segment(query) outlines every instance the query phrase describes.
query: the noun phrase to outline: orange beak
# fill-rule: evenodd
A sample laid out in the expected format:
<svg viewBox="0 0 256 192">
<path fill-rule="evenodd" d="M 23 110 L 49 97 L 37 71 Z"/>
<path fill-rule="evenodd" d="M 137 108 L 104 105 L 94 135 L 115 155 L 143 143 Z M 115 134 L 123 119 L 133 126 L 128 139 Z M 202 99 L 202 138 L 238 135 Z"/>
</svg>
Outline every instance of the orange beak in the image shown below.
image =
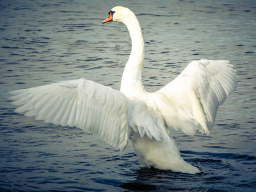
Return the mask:
<svg viewBox="0 0 256 192">
<path fill-rule="evenodd" d="M 102 24 L 108 22 L 113 21 L 113 18 L 111 12 L 109 13 L 109 17 L 102 21 Z"/>
</svg>

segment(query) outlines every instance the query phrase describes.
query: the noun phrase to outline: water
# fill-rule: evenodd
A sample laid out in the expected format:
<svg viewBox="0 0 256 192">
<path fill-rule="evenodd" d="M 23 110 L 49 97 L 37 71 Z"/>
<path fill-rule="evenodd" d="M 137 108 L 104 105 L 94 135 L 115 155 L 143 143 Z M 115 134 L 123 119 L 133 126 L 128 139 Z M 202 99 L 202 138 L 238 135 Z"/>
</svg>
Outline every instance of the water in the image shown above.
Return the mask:
<svg viewBox="0 0 256 192">
<path fill-rule="evenodd" d="M 211 1 L 203 0 L 193 1 L 189 0 L 135 1 L 83 1 L 76 0 L 72 1 L 58 0 L 49 1 L 29 0 L 18 1 L 18 0 L 7 1 L 1 0 L 0 5 L 0 84 L 0 98 L 1 102 L 0 121 L 0 191 L 84 191 L 165 191 L 169 190 L 184 191 L 256 191 L 256 121 L 255 117 L 256 97 L 255 91 L 256 79 L 255 59 L 256 53 L 256 5 L 254 0 L 221 0 Z M 195 175 L 150 169 L 140 169 L 136 156 L 130 144 L 123 154 L 112 148 L 97 137 L 84 132 L 77 128 L 55 126 L 14 113 L 14 109 L 8 100 L 8 91 L 38 86 L 62 80 L 70 80 L 83 77 L 119 90 L 122 72 L 129 55 L 131 46 L 128 32 L 123 24 L 113 22 L 102 25 L 101 21 L 106 18 L 110 9 L 117 5 L 126 6 L 135 12 L 140 22 L 145 40 L 145 59 L 143 71 L 143 81 L 148 91 L 155 91 L 176 77 L 190 61 L 203 58 L 210 59 L 228 59 L 233 63 L 239 77 L 239 83 L 236 90 L 219 109 L 215 125 L 209 137 L 197 133 L 194 137 L 187 136 L 179 132 L 174 132 L 174 137 L 184 159 L 200 169 L 203 173 Z"/>
</svg>

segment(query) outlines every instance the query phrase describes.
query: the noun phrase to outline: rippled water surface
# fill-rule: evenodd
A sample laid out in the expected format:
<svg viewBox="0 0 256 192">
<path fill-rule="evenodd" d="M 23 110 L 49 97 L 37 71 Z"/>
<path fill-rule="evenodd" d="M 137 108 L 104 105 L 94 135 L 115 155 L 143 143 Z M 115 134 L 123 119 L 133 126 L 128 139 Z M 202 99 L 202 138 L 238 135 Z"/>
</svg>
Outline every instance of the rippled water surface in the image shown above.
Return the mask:
<svg viewBox="0 0 256 192">
<path fill-rule="evenodd" d="M 203 0 L 119 1 L 110 0 L 106 1 L 66 0 L 11 0 L 0 0 L 0 101 L 1 105 L 0 118 L 0 191 L 136 191 L 172 190 L 181 191 L 256 191 L 256 121 L 255 117 L 256 81 L 256 4 L 254 0 Z M 128 32 L 124 24 L 111 22 L 102 26 L 101 21 L 106 18 L 110 9 L 117 5 L 126 6 L 135 12 L 141 24 L 145 42 L 145 58 L 143 72 L 143 81 L 148 91 L 155 91 L 176 77 L 190 61 L 203 58 L 210 59 L 227 59 L 233 63 L 239 77 L 239 83 L 236 90 L 219 109 L 215 125 L 209 137 L 198 133 L 192 137 L 179 132 L 174 132 L 174 137 L 184 159 L 200 169 L 203 173 L 194 175 L 154 169 L 141 169 L 131 144 L 123 154 L 109 146 L 96 136 L 86 133 L 77 128 L 55 126 L 14 113 L 14 109 L 8 100 L 8 91 L 38 86 L 62 80 L 70 80 L 83 77 L 114 88 L 119 89 L 122 72 L 129 55 L 131 46 Z"/>
</svg>

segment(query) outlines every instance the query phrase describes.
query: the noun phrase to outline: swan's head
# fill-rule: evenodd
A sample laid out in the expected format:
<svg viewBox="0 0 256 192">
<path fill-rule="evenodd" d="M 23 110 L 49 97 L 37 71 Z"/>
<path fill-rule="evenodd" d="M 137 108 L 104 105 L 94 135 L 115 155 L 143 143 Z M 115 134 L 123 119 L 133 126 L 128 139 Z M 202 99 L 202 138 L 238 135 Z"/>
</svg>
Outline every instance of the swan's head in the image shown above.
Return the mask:
<svg viewBox="0 0 256 192">
<path fill-rule="evenodd" d="M 102 20 L 102 24 L 105 23 L 113 21 L 121 22 L 125 23 L 125 21 L 131 17 L 134 17 L 135 16 L 133 12 L 129 9 L 121 6 L 117 6 L 113 8 L 112 8 L 110 12 L 109 13 L 108 19 L 107 17 L 103 22 Z"/>
</svg>

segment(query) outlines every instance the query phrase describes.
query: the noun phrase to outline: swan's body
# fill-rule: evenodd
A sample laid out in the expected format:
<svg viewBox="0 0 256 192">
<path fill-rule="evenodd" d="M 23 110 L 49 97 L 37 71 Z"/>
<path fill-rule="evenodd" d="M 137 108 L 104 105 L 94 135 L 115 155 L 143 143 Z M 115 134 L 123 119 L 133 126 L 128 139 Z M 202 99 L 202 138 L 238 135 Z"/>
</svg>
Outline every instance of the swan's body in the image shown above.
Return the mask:
<svg viewBox="0 0 256 192">
<path fill-rule="evenodd" d="M 118 6 L 112 9 L 109 18 L 103 22 L 114 21 L 123 22 L 129 30 L 132 42 L 132 49 L 131 54 L 127 63 L 122 77 L 121 90 L 117 91 L 91 81 L 83 79 L 62 82 L 23 90 L 13 91 L 12 93 L 13 104 L 21 106 L 15 110 L 20 113 L 25 113 L 25 116 L 35 116 L 36 119 L 57 124 L 75 126 L 98 135 L 108 143 L 123 150 L 126 146 L 129 139 L 132 143 L 136 152 L 141 166 L 144 167 L 155 167 L 161 169 L 171 170 L 177 172 L 196 173 L 200 172 L 199 169 L 187 163 L 182 159 L 168 128 L 180 129 L 187 134 L 192 135 L 198 130 L 208 135 L 210 129 L 213 125 L 216 115 L 217 109 L 234 90 L 237 82 L 237 78 L 232 67 L 228 61 L 217 61 L 203 60 L 191 62 L 177 78 L 158 91 L 153 93 L 149 93 L 145 90 L 141 80 L 141 69 L 144 57 L 144 43 L 139 23 L 133 12 L 126 8 Z"/>
</svg>

